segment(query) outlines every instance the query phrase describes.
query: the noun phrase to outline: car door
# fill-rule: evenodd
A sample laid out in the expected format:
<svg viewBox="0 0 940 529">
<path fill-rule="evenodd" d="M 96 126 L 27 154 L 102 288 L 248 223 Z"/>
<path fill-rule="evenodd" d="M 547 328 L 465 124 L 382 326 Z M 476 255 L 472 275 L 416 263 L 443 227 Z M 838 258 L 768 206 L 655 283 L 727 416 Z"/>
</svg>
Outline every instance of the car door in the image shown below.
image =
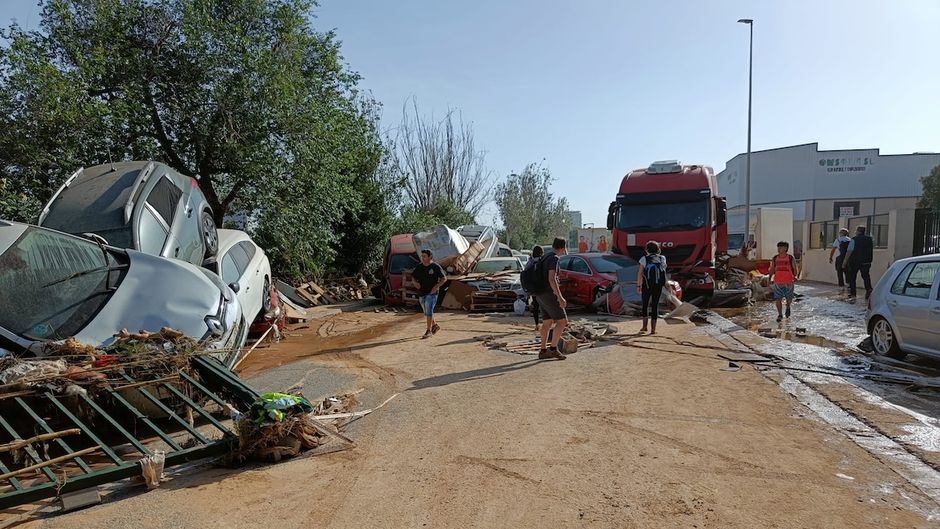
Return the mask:
<svg viewBox="0 0 940 529">
<path fill-rule="evenodd" d="M 940 260 L 914 262 L 903 270 L 893 285 L 888 297 L 887 303 L 892 313 L 900 335 L 900 341 L 906 348 L 916 352 L 924 352 L 932 348 L 938 348 L 937 344 L 940 339 L 940 305 L 937 300 L 938 276 L 940 272 Z"/>
<path fill-rule="evenodd" d="M 938 269 L 933 285 L 933 291 L 931 295 L 931 301 L 924 321 L 923 326 L 927 335 L 927 353 L 940 357 L 940 269 Z"/>
<path fill-rule="evenodd" d="M 572 283 L 573 297 L 572 301 L 578 304 L 585 305 L 593 302 L 593 289 L 594 291 L 593 273 L 585 259 L 577 256 L 572 256 L 569 266 L 570 276 Z"/>
<path fill-rule="evenodd" d="M 180 255 L 180 249 L 173 227 L 178 224 L 177 215 L 182 215 L 181 200 L 184 192 L 167 176 L 163 174 L 150 190 L 144 205 L 161 220 L 168 234 L 166 244 L 157 255 L 188 260 L 188 255 Z"/>
<path fill-rule="evenodd" d="M 559 258 L 559 269 L 558 273 L 559 279 L 559 286 L 562 294 L 566 300 L 571 300 L 575 295 L 573 288 L 571 274 L 568 268 L 572 259 L 571 256 L 566 255 Z"/>
<path fill-rule="evenodd" d="M 246 267 L 242 275 L 241 280 L 243 286 L 249 294 L 251 308 L 258 307 L 259 313 L 263 305 L 263 287 L 264 279 L 262 275 L 260 266 L 262 261 L 261 259 L 254 260 L 257 249 L 255 245 L 248 241 L 243 241 L 238 244 L 242 249 L 247 258 Z"/>
</svg>

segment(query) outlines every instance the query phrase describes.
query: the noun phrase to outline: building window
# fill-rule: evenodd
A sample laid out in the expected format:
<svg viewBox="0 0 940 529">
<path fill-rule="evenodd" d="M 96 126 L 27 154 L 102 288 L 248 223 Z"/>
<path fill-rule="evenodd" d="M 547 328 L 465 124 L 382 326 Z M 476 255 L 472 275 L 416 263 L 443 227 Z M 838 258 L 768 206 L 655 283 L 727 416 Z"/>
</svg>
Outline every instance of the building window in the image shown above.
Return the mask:
<svg viewBox="0 0 940 529">
<path fill-rule="evenodd" d="M 849 219 L 848 224 L 850 235 L 854 235 L 857 227 L 862 226 L 866 228 L 866 234 L 872 237 L 874 248 L 888 248 L 888 242 L 889 214 L 855 217 Z"/>
<path fill-rule="evenodd" d="M 838 219 L 844 217 L 853 217 L 859 215 L 860 201 L 838 201 L 833 203 L 833 219 Z"/>
<path fill-rule="evenodd" d="M 825 249 L 829 248 L 838 235 L 839 227 L 839 223 L 836 219 L 831 221 L 814 222 L 810 224 L 810 249 Z"/>
</svg>

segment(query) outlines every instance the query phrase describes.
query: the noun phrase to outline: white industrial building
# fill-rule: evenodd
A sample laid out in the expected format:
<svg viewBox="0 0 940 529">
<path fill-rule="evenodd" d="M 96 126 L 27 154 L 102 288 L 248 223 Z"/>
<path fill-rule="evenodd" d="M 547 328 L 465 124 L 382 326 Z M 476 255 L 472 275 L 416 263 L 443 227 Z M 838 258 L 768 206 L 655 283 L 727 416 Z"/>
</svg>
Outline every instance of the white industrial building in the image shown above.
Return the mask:
<svg viewBox="0 0 940 529">
<path fill-rule="evenodd" d="M 790 208 L 793 213 L 793 234 L 794 250 L 798 257 L 805 250 L 818 250 L 821 263 L 813 268 L 827 273 L 828 248 L 841 227 L 866 226 L 875 240 L 876 248 L 885 249 L 884 268 L 894 259 L 910 255 L 910 234 L 913 230 L 914 209 L 922 193 L 920 179 L 940 164 L 940 153 L 922 153 L 882 155 L 878 149 L 819 150 L 817 143 L 805 144 L 751 152 L 751 193 L 752 225 L 754 221 L 753 211 L 759 207 Z M 729 210 L 729 232 L 732 246 L 743 240 L 747 154 L 742 153 L 731 159 L 717 176 L 719 192 L 726 197 Z"/>
<path fill-rule="evenodd" d="M 792 208 L 794 221 L 818 221 L 865 215 L 883 214 L 896 209 L 914 208 L 922 190 L 919 179 L 940 163 L 940 153 L 924 153 L 881 155 L 878 149 L 819 150 L 817 142 L 801 145 L 751 152 L 751 208 L 762 206 Z M 727 198 L 729 210 L 737 210 L 745 205 L 745 180 L 747 154 L 741 153 L 728 161 L 725 168 L 717 175 L 719 191 Z"/>
</svg>

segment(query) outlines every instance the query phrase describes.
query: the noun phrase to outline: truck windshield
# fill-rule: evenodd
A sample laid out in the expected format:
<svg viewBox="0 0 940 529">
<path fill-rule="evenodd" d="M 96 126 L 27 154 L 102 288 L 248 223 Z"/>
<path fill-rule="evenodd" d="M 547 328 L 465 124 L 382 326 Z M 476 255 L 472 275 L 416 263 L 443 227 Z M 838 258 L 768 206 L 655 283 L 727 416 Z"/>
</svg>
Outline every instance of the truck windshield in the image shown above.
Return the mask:
<svg viewBox="0 0 940 529">
<path fill-rule="evenodd" d="M 110 253 L 106 256 L 96 244 L 57 232 L 29 227 L 16 242 L 0 255 L 0 289 L 4 294 L 0 299 L 0 325 L 12 332 L 29 339 L 35 340 L 68 338 L 82 329 L 108 301 L 113 291 L 105 288 L 109 274 L 120 273 L 113 270 L 118 264 Z M 109 286 L 115 287 L 120 279 L 112 279 Z"/>
<path fill-rule="evenodd" d="M 630 232 L 647 232 L 674 231 L 698 229 L 706 226 L 708 222 L 709 204 L 707 199 L 692 202 L 643 204 L 624 204 L 620 206 L 616 228 Z"/>
<path fill-rule="evenodd" d="M 412 269 L 420 262 L 417 254 L 397 254 L 391 256 L 389 267 L 389 273 L 394 274 L 400 274 L 407 269 Z"/>
</svg>

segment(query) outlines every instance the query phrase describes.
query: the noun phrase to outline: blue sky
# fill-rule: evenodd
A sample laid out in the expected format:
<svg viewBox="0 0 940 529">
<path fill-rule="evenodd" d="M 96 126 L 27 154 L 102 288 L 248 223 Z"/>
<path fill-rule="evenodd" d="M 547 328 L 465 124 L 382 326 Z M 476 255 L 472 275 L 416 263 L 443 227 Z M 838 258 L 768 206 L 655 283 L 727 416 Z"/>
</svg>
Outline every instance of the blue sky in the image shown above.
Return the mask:
<svg viewBox="0 0 940 529">
<path fill-rule="evenodd" d="M 441 115 L 449 108 L 458 109 L 475 127 L 477 144 L 486 149 L 488 165 L 500 177 L 542 159 L 557 179 L 554 190 L 582 212 L 584 222 L 604 223 L 606 209 L 626 171 L 662 158 L 709 164 L 719 171 L 727 160 L 746 149 L 747 27 L 735 21 L 740 18 L 755 18 L 753 146 L 754 150 L 818 141 L 822 149 L 881 148 L 884 153 L 940 151 L 940 106 L 935 95 L 940 78 L 936 25 L 940 17 L 940 0 L 856 0 L 763 2 L 682 0 L 651 2 L 612 0 L 553 1 L 547 0 L 478 0 L 471 2 L 432 0 L 321 0 L 313 25 L 320 30 L 336 29 L 348 65 L 363 76 L 362 86 L 384 105 L 383 125 L 393 128 L 400 119 L 402 104 L 413 95 L 423 112 Z M 35 28 L 38 19 L 34 0 L 5 0 L 0 7 L 0 22 L 17 18 L 22 25 Z M 491 207 L 480 221 L 490 222 L 494 211 Z"/>
</svg>

